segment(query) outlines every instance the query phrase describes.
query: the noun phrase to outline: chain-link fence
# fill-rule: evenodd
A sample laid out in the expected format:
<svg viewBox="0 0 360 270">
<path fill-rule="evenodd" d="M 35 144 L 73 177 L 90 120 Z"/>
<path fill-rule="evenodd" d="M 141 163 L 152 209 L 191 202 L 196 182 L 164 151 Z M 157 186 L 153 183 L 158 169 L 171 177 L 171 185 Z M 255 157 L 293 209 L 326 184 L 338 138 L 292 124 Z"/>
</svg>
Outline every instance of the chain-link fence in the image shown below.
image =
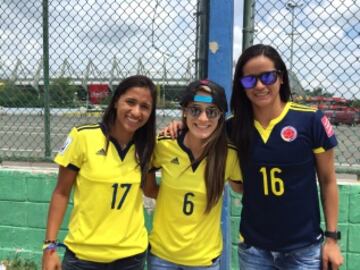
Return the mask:
<svg viewBox="0 0 360 270">
<path fill-rule="evenodd" d="M 343 0 L 339 1 L 301 1 L 245 0 L 245 11 L 243 47 L 247 47 L 251 44 L 262 43 L 271 45 L 279 51 L 286 62 L 290 72 L 290 82 L 295 100 L 317 107 L 323 110 L 335 127 L 339 145 L 336 150 L 336 160 L 338 167 L 338 171 L 360 171 L 360 60 L 360 1 L 354 0 L 347 1 Z"/>
<path fill-rule="evenodd" d="M 206 72 L 207 22 L 207 0 L 137 0 L 109 1 L 35 0 L 27 1 L 1 1 L 0 9 L 0 159 L 49 159 L 62 143 L 71 126 L 99 121 L 102 108 L 112 90 L 121 79 L 132 74 L 146 74 L 156 82 L 159 92 L 158 126 L 162 125 L 177 114 L 177 96 L 181 88 L 191 79 L 204 76 Z M 360 106 L 360 63 L 359 32 L 360 2 L 354 0 L 344 1 L 286 1 L 244 0 L 244 47 L 254 43 L 270 44 L 278 49 L 289 67 L 292 89 L 297 100 L 321 108 L 334 124 L 340 142 L 336 157 L 340 170 L 357 169 L 360 165 Z M 48 103 L 44 85 L 48 83 Z"/>
<path fill-rule="evenodd" d="M 34 160 L 51 158 L 63 142 L 71 127 L 85 123 L 95 123 L 99 121 L 103 108 L 107 102 L 112 91 L 122 78 L 136 74 L 144 74 L 153 79 L 157 86 L 159 93 L 158 126 L 167 123 L 176 113 L 178 91 L 191 80 L 198 77 L 203 77 L 206 70 L 206 54 L 203 50 L 207 35 L 207 1 L 197 0 L 109 0 L 87 1 L 59 0 L 4 0 L 0 4 L 0 158 L 5 160 L 16 159 Z"/>
</svg>

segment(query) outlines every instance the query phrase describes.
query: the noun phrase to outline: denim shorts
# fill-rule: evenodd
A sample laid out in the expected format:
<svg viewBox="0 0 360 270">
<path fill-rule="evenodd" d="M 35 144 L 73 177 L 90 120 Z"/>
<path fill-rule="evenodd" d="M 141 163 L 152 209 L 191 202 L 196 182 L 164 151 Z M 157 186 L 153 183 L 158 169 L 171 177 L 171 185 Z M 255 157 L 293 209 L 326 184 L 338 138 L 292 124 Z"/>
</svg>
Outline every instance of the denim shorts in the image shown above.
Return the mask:
<svg viewBox="0 0 360 270">
<path fill-rule="evenodd" d="M 321 269 L 321 252 L 322 242 L 318 242 L 308 246 L 293 250 L 289 252 L 278 252 L 266 250 L 251 246 L 244 243 L 240 243 L 238 251 L 239 255 L 239 264 L 241 270 L 289 270 L 287 269 L 296 270 L 317 270 Z"/>
<path fill-rule="evenodd" d="M 214 259 L 212 265 L 208 266 L 186 266 L 170 262 L 150 253 L 148 254 L 147 265 L 147 269 L 150 270 L 220 270 L 220 257 Z"/>
<path fill-rule="evenodd" d="M 112 262 L 108 263 L 102 263 L 83 260 L 77 258 L 75 254 L 71 250 L 67 249 L 64 256 L 62 264 L 62 270 L 143 270 L 145 265 L 146 256 L 146 252 L 142 253 L 132 256 L 116 260 Z"/>
</svg>

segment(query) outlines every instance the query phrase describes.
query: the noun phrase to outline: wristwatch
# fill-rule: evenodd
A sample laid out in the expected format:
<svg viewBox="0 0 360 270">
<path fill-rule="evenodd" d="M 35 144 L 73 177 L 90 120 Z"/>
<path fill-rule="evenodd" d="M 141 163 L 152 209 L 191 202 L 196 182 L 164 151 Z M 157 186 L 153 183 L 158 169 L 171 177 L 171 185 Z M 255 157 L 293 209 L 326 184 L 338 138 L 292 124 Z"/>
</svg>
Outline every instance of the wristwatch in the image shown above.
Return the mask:
<svg viewBox="0 0 360 270">
<path fill-rule="evenodd" d="M 341 238 L 341 232 L 339 231 L 325 231 L 324 233 L 325 237 L 334 239 L 335 240 L 340 240 Z"/>
</svg>

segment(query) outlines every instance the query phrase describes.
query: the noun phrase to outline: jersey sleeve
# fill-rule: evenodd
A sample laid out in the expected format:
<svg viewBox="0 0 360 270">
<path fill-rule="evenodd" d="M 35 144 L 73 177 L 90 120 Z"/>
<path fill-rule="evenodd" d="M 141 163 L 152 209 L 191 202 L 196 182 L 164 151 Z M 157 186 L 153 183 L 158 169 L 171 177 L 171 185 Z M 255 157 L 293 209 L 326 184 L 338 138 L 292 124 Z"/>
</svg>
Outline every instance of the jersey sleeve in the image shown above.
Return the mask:
<svg viewBox="0 0 360 270">
<path fill-rule="evenodd" d="M 64 167 L 68 167 L 69 165 L 73 167 L 74 166 L 79 169 L 81 166 L 83 162 L 84 156 L 84 152 L 83 143 L 80 137 L 78 130 L 75 128 L 73 128 L 68 135 L 66 139 L 64 144 L 57 154 L 54 160 L 55 162 L 56 163 Z"/>
<path fill-rule="evenodd" d="M 313 145 L 313 149 L 314 153 L 321 153 L 326 151 L 334 147 L 338 144 L 333 127 L 328 119 L 323 113 L 322 111 L 318 110 L 317 110 L 315 114 L 315 116 L 313 126 L 313 139 L 314 137 Z"/>
<path fill-rule="evenodd" d="M 229 147 L 228 152 L 226 166 L 226 170 L 225 174 L 226 176 L 226 180 L 239 181 L 243 182 L 243 178 L 241 173 L 239 159 L 238 161 L 237 151 Z"/>
</svg>

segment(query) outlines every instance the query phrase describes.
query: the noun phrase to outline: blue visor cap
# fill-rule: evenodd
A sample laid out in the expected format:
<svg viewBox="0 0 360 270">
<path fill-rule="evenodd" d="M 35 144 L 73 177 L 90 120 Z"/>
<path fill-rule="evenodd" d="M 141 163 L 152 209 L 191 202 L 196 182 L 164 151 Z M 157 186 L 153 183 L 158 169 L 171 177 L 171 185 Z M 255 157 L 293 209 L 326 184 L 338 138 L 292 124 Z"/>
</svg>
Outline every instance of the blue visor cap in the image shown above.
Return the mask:
<svg viewBox="0 0 360 270">
<path fill-rule="evenodd" d="M 180 103 L 181 107 L 187 107 L 188 103 L 193 101 L 196 102 L 211 103 L 216 105 L 222 112 L 227 112 L 227 102 L 224 88 L 212 81 L 208 80 L 199 80 L 190 83 L 183 92 L 183 94 Z M 207 96 L 199 95 L 198 92 L 208 93 L 212 96 Z"/>
<path fill-rule="evenodd" d="M 196 102 L 209 103 L 213 103 L 213 99 L 212 96 L 205 96 L 199 95 L 195 95 L 193 101 Z"/>
</svg>

